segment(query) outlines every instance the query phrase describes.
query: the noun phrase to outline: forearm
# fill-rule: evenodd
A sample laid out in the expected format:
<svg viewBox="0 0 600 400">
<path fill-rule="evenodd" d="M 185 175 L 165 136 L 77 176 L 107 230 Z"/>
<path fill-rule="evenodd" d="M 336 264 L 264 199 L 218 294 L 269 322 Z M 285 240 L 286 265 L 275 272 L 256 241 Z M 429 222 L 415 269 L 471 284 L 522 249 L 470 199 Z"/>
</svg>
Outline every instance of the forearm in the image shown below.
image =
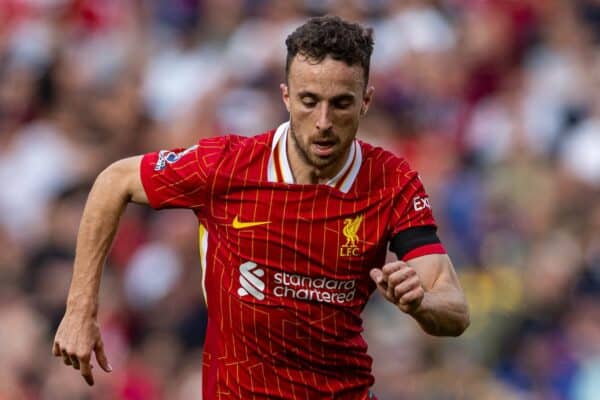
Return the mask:
<svg viewBox="0 0 600 400">
<path fill-rule="evenodd" d="M 121 160 L 111 165 L 99 175 L 90 192 L 83 213 L 78 233 L 73 275 L 67 301 L 67 308 L 65 314 L 58 327 L 53 344 L 53 354 L 58 357 L 62 357 L 64 363 L 78 369 L 89 385 L 94 385 L 91 361 L 92 354 L 95 353 L 97 362 L 104 371 L 108 372 L 112 371 L 105 353 L 97 319 L 98 307 L 98 295 L 103 266 L 117 229 L 120 217 L 126 205 L 130 201 L 148 205 L 148 200 L 141 182 L 140 171 L 141 156 Z"/>
<path fill-rule="evenodd" d="M 130 198 L 125 183 L 119 181 L 119 175 L 110 167 L 102 173 L 97 178 L 88 197 L 81 220 L 78 234 L 75 260 L 72 280 L 67 301 L 67 309 L 81 311 L 95 316 L 98 309 L 98 296 L 103 266 L 117 229 L 120 217 Z"/>
<path fill-rule="evenodd" d="M 420 305 L 411 315 L 415 318 L 425 332 L 435 336 L 458 336 L 464 332 L 470 323 L 469 313 L 467 303 L 462 292 L 453 287 L 444 285 L 443 287 L 434 288 L 426 292 Z"/>
</svg>

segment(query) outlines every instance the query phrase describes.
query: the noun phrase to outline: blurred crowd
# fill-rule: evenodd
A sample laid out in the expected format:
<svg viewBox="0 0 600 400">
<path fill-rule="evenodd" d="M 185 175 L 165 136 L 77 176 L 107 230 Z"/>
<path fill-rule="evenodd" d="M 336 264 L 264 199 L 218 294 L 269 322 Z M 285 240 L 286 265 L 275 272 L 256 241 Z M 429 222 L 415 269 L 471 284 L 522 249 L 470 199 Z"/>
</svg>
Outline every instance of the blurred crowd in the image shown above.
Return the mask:
<svg viewBox="0 0 600 400">
<path fill-rule="evenodd" d="M 442 239 L 455 264 L 471 305 L 472 325 L 461 339 L 435 339 L 422 333 L 415 322 L 375 295 L 364 314 L 366 335 L 374 361 L 375 393 L 383 400 L 412 399 L 450 400 L 459 399 L 591 400 L 600 398 L 600 0 L 31 0 L 0 0 L 0 184 L 0 384 L 0 400 L 201 399 L 201 354 L 206 314 L 201 293 L 196 221 L 190 211 L 153 211 L 140 206 L 128 206 L 104 271 L 99 319 L 112 374 L 95 369 L 96 386 L 89 388 L 77 372 L 51 356 L 51 342 L 63 312 L 71 274 L 78 223 L 87 194 L 96 175 L 114 160 L 155 150 L 189 146 L 202 138 L 232 132 L 249 135 L 272 129 L 287 118 L 278 87 L 284 78 L 285 36 L 310 15 L 334 14 L 373 26 L 376 43 L 370 71 L 376 97 L 358 136 L 406 157 L 420 173 L 430 195 Z"/>
</svg>

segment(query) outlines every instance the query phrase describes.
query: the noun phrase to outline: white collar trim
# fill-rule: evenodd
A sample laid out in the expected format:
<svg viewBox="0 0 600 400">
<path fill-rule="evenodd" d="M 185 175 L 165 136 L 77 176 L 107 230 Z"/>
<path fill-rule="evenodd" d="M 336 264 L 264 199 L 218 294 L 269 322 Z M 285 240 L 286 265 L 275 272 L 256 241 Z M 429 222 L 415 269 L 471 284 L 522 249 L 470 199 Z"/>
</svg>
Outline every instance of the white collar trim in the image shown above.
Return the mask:
<svg viewBox="0 0 600 400">
<path fill-rule="evenodd" d="M 291 184 L 295 183 L 287 155 L 286 147 L 289 128 L 289 121 L 280 125 L 277 129 L 274 135 L 271 148 L 271 153 L 268 163 L 268 182 L 281 182 Z M 362 164 L 362 154 L 361 147 L 355 139 L 351 146 L 349 155 L 342 169 L 331 179 L 325 184 L 336 188 L 344 193 L 349 191 L 357 176 Z"/>
</svg>

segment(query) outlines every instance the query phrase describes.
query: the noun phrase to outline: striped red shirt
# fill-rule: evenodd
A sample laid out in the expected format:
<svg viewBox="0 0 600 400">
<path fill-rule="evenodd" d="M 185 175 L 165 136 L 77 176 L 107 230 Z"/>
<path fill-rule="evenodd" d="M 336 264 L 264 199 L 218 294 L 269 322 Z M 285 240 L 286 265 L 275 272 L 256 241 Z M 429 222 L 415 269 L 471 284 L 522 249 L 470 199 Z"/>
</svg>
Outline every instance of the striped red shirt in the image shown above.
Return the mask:
<svg viewBox="0 0 600 400">
<path fill-rule="evenodd" d="M 194 210 L 200 224 L 200 244 L 204 294 L 207 302 L 209 319 L 204 349 L 203 392 L 205 398 L 226 399 L 266 398 L 273 399 L 366 399 L 374 379 L 371 373 L 372 360 L 367 353 L 367 345 L 363 339 L 361 312 L 375 287 L 368 270 L 384 265 L 387 245 L 393 235 L 411 227 L 435 224 L 426 193 L 416 172 L 401 158 L 357 140 L 353 144 L 347 161 L 340 173 L 326 184 L 294 185 L 285 149 L 288 123 L 275 130 L 255 137 L 227 136 L 202 140 L 193 148 L 146 154 L 141 165 L 142 181 L 152 208 L 184 207 Z M 442 245 L 427 245 L 409 252 L 420 255 L 445 252 Z"/>
</svg>

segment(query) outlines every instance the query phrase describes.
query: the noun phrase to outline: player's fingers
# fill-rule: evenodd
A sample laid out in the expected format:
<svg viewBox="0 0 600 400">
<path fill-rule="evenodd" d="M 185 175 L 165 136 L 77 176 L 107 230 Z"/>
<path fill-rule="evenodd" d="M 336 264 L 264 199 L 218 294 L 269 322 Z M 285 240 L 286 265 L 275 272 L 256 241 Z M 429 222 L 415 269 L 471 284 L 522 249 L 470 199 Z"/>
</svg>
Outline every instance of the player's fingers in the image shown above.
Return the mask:
<svg viewBox="0 0 600 400">
<path fill-rule="evenodd" d="M 394 303 L 398 300 L 397 299 L 395 296 L 394 291 L 394 286 L 388 282 L 385 292 L 385 296 L 391 301 Z"/>
<path fill-rule="evenodd" d="M 387 292 L 388 288 L 388 283 L 383 279 L 384 277 L 384 273 L 379 269 L 374 268 L 370 271 L 370 275 L 374 282 L 376 283 L 378 291 L 387 299 L 390 301 L 395 301 L 389 297 Z"/>
<path fill-rule="evenodd" d="M 386 297 L 396 304 L 397 299 L 395 295 L 395 288 L 398 284 L 404 280 L 407 273 L 407 269 L 399 265 L 398 269 L 393 272 L 387 276 L 387 280 Z"/>
<path fill-rule="evenodd" d="M 59 357 L 62 355 L 61 350 L 59 344 L 56 342 L 54 342 L 53 345 L 52 352 L 54 356 Z"/>
<path fill-rule="evenodd" d="M 112 372 L 112 368 L 105 354 L 104 349 L 103 342 L 99 339 L 94 349 L 96 357 L 96 359 L 98 363 L 103 370 L 107 372 Z"/>
<path fill-rule="evenodd" d="M 401 269 L 408 267 L 408 265 L 404 262 L 400 261 L 396 261 L 387 264 L 382 267 L 382 272 L 383 270 L 384 275 L 388 276 Z"/>
<path fill-rule="evenodd" d="M 70 366 L 71 364 L 71 360 L 69 354 L 64 350 L 62 350 L 62 355 L 64 364 Z"/>
<path fill-rule="evenodd" d="M 375 283 L 379 286 L 383 281 L 383 273 L 381 269 L 374 268 L 370 270 L 370 276 Z"/>
<path fill-rule="evenodd" d="M 381 269 L 377 269 L 375 268 L 370 271 L 370 275 L 373 280 L 376 284 L 378 289 L 379 290 L 385 295 L 387 290 L 388 284 L 386 280 L 385 279 L 385 275 L 382 271 Z"/>
<path fill-rule="evenodd" d="M 416 288 L 406 293 L 399 299 L 399 303 L 405 305 L 407 305 L 413 303 L 418 306 L 422 300 L 424 296 L 424 292 L 423 288 L 419 286 L 419 287 Z"/>
<path fill-rule="evenodd" d="M 398 262 L 393 262 L 391 263 L 385 264 L 381 269 L 382 273 L 381 280 L 387 284 L 389 285 L 389 276 L 401 268 L 403 266 Z"/>
<path fill-rule="evenodd" d="M 416 277 L 416 271 L 412 268 L 408 267 L 404 267 L 389 275 L 387 280 L 389 285 L 394 286 L 394 287 L 398 285 L 402 282 L 411 278 Z"/>
<path fill-rule="evenodd" d="M 406 279 L 398 284 L 394 288 L 394 296 L 399 299 L 407 293 L 421 286 L 419 279 L 415 276 L 411 276 Z"/>
<path fill-rule="evenodd" d="M 80 364 L 79 359 L 75 356 L 71 356 L 70 359 L 72 365 L 74 369 L 79 370 L 80 368 Z"/>
<path fill-rule="evenodd" d="M 84 378 L 87 384 L 91 386 L 94 385 L 94 380 L 92 372 L 92 367 L 90 363 L 90 362 L 89 358 L 88 360 L 82 360 L 80 369 L 82 377 Z"/>
</svg>

